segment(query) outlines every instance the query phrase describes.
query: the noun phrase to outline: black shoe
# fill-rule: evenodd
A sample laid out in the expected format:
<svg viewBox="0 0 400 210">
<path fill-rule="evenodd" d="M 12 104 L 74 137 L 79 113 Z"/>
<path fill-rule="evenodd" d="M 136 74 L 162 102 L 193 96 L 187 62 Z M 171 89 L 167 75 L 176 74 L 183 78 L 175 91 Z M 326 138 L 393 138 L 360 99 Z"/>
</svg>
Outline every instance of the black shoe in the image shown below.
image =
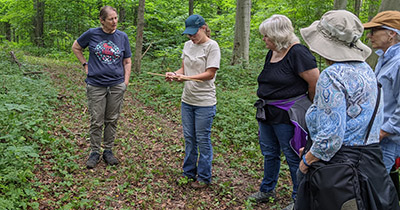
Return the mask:
<svg viewBox="0 0 400 210">
<path fill-rule="evenodd" d="M 103 154 L 103 158 L 106 163 L 107 164 L 112 166 L 113 165 L 117 165 L 119 164 L 119 160 L 114 156 L 111 150 L 104 150 Z"/>
<path fill-rule="evenodd" d="M 254 200 L 258 203 L 262 203 L 272 201 L 275 199 L 275 190 L 268 192 L 263 192 L 259 191 L 247 197 L 248 200 Z"/>
<path fill-rule="evenodd" d="M 100 154 L 96 152 L 91 152 L 89 157 L 86 163 L 86 167 L 89 169 L 92 169 L 93 168 L 99 163 L 100 159 Z"/>
<path fill-rule="evenodd" d="M 294 208 L 294 202 L 290 202 L 288 206 L 287 206 L 283 209 L 281 210 L 293 210 Z"/>
</svg>

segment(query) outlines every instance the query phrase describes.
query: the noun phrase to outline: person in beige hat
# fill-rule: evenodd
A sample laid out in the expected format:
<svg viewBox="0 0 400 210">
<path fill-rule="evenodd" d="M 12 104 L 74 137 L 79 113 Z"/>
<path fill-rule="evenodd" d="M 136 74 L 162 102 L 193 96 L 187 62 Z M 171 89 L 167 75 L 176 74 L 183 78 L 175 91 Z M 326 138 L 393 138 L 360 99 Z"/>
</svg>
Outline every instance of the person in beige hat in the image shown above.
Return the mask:
<svg viewBox="0 0 400 210">
<path fill-rule="evenodd" d="M 384 163 L 388 172 L 390 171 L 395 162 L 395 159 L 400 156 L 400 42 L 400 11 L 385 11 L 379 13 L 367 23 L 363 24 L 365 28 L 370 30 L 367 36 L 369 38 L 373 48 L 377 49 L 376 53 L 379 57 L 378 62 L 375 68 L 375 73 L 379 82 L 381 83 L 384 95 L 384 120 L 380 132 L 380 143 L 382 150 Z"/>
<path fill-rule="evenodd" d="M 399 209 L 398 202 L 394 186 L 386 172 L 384 165 L 381 159 L 381 151 L 379 145 L 379 133 L 383 118 L 383 107 L 379 106 L 380 96 L 375 73 L 365 61 L 372 51 L 359 40 L 363 33 L 363 26 L 360 20 L 352 13 L 344 10 L 333 10 L 324 14 L 320 20 L 313 23 L 308 27 L 300 30 L 301 35 L 312 51 L 322 56 L 329 66 L 322 71 L 317 83 L 314 101 L 306 113 L 306 122 L 312 144 L 302 151 L 302 160 L 298 168 L 301 173 L 297 200 L 294 209 L 322 209 L 326 210 L 335 209 Z M 354 193 L 349 197 L 345 197 L 347 191 L 340 191 L 339 186 L 349 187 L 351 181 L 343 185 L 343 180 L 333 181 L 342 176 L 340 172 L 327 175 L 330 182 L 322 182 L 316 183 L 317 188 L 321 186 L 328 191 L 316 191 L 313 187 L 309 188 L 305 187 L 305 180 L 312 180 L 317 168 L 327 164 L 336 164 L 347 160 L 355 169 L 360 177 L 364 177 L 368 179 L 367 187 L 356 182 L 351 189 L 361 189 L 363 197 L 358 200 L 360 193 Z"/>
</svg>

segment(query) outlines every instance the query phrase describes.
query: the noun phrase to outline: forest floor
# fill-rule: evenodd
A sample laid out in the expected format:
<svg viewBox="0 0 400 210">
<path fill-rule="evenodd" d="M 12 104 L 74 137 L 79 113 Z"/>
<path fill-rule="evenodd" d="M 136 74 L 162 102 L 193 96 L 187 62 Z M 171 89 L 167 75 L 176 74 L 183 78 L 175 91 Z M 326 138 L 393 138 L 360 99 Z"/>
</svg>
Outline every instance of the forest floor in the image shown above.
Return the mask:
<svg viewBox="0 0 400 210">
<path fill-rule="evenodd" d="M 255 204 L 244 199 L 250 194 L 258 190 L 258 186 L 261 180 L 246 170 L 247 166 L 240 170 L 230 167 L 234 158 L 242 155 L 232 150 L 224 153 L 214 154 L 213 171 L 213 184 L 207 188 L 200 190 L 192 189 L 189 184 L 182 182 L 177 184 L 176 180 L 181 174 L 181 169 L 184 156 L 184 144 L 181 125 L 154 111 L 151 107 L 147 107 L 135 99 L 135 91 L 128 88 L 125 97 L 123 110 L 120 118 L 117 137 L 115 144 L 114 152 L 121 162 L 119 166 L 107 166 L 102 160 L 95 168 L 90 170 L 86 169 L 85 164 L 90 148 L 88 137 L 89 120 L 86 102 L 84 76 L 83 70 L 76 66 L 48 65 L 44 68 L 49 74 L 58 93 L 59 102 L 52 119 L 53 125 L 52 135 L 56 138 L 64 138 L 68 142 L 58 146 L 62 154 L 56 154 L 49 148 L 43 147 L 41 153 L 42 164 L 35 169 L 34 173 L 39 184 L 37 189 L 42 195 L 38 201 L 41 209 L 281 209 L 289 203 L 289 197 L 286 192 L 291 191 L 291 185 L 287 175 L 278 183 L 276 200 L 262 204 Z M 262 168 L 255 166 L 254 170 L 262 174 Z"/>
</svg>

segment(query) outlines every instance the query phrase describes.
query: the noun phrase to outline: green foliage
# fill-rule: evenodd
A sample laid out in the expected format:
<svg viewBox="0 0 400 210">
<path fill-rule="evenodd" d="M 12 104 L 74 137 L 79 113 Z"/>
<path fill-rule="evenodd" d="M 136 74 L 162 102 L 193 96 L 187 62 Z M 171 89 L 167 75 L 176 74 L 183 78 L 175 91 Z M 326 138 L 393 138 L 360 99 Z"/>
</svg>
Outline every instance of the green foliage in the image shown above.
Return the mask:
<svg viewBox="0 0 400 210">
<path fill-rule="evenodd" d="M 36 66 L 24 66 L 20 70 L 17 65 L 3 59 L 0 63 L 2 67 L 0 74 L 2 81 L 0 84 L 0 193 L 0 209 L 18 209 L 37 208 L 38 204 L 31 201 L 36 199 L 38 195 L 33 188 L 32 183 L 35 179 L 33 172 L 35 164 L 40 163 L 39 154 L 39 149 L 40 145 L 47 144 L 53 140 L 47 132 L 49 122 L 47 117 L 51 115 L 51 110 L 55 102 L 56 97 L 56 93 L 49 88 L 49 81 L 38 76 L 24 76 L 21 71 L 28 68 L 32 71 L 37 71 Z M 4 48 L 0 55 L 3 57 L 8 57 L 7 53 L 9 49 Z"/>
<path fill-rule="evenodd" d="M 138 0 L 118 0 L 87 0 L 83 1 L 61 0 L 43 0 L 45 4 L 44 23 L 44 42 L 46 47 L 69 52 L 73 41 L 89 28 L 99 27 L 98 13 L 100 8 L 105 5 L 109 5 L 115 7 L 119 13 L 119 29 L 127 33 L 133 50 L 136 37 L 136 25 Z M 188 2 L 184 0 L 155 0 L 146 2 L 145 8 L 144 51 L 151 43 L 151 48 L 146 55 L 153 57 L 169 57 L 178 55 L 186 38 L 180 34 L 184 29 L 184 21 L 188 15 Z M 286 0 L 282 1 L 268 0 L 253 0 L 251 12 L 251 37 L 250 42 L 251 56 L 255 56 L 260 59 L 258 52 L 264 47 L 259 36 L 258 27 L 261 22 L 273 14 L 277 13 L 286 15 L 292 20 L 297 32 L 299 28 L 308 26 L 312 22 L 320 17 L 323 13 L 332 8 L 332 1 L 315 0 L 311 1 L 301 0 Z M 209 0 L 194 1 L 194 14 L 202 14 L 212 31 L 212 38 L 218 42 L 221 48 L 225 48 L 228 55 L 233 47 L 234 32 L 236 9 L 236 0 L 225 0 L 221 1 Z M 0 21 L 11 25 L 11 30 L 12 41 L 31 46 L 30 38 L 33 31 L 32 20 L 36 12 L 33 6 L 33 1 L 16 1 L 2 0 L 0 4 L 0 13 L 2 17 Z M 360 14 L 365 16 L 365 10 Z M 309 15 L 311 10 L 313 15 Z"/>
<path fill-rule="evenodd" d="M 71 141 L 78 135 L 82 139 L 87 138 L 87 134 L 77 134 L 70 130 L 71 124 L 79 124 L 88 118 L 81 112 L 72 113 L 71 121 L 54 118 L 52 111 L 56 103 L 56 93 L 46 74 L 40 75 L 23 75 L 23 72 L 41 71 L 38 66 L 25 64 L 20 69 L 9 61 L 2 60 L 0 74 L 2 78 L 0 82 L 0 209 L 38 209 L 41 196 L 51 193 L 58 199 L 48 201 L 48 205 L 60 209 L 86 209 L 95 208 L 99 203 L 98 199 L 89 197 L 88 192 L 106 188 L 107 184 L 115 179 L 116 175 L 90 179 L 74 179 L 78 171 L 85 176 L 95 176 L 89 171 L 82 172 L 82 167 L 77 163 L 81 156 L 76 155 L 77 150 L 82 153 L 83 148 Z M 195 0 L 194 14 L 202 14 L 212 31 L 212 38 L 219 43 L 222 53 L 221 69 L 217 72 L 217 112 L 212 129 L 216 163 L 223 163 L 236 171 L 245 171 L 255 179 L 261 179 L 262 174 L 253 168 L 260 167 L 262 158 L 260 152 L 257 137 L 258 128 L 253 105 L 256 100 L 257 77 L 262 68 L 267 50 L 258 31 L 259 24 L 273 14 L 284 14 L 292 20 L 297 36 L 300 28 L 306 27 L 332 8 L 333 1 L 314 0 L 310 1 L 302 0 L 253 0 L 251 12 L 250 62 L 248 66 L 229 66 L 233 46 L 236 5 L 236 0 Z M 37 63 L 44 68 L 55 65 L 59 68 L 77 69 L 71 63 L 77 62 L 70 49 L 73 41 L 89 28 L 100 26 L 98 18 L 99 8 L 105 5 L 114 6 L 119 12 L 119 29 L 127 33 L 134 52 L 138 0 L 45 0 L 44 48 L 33 47 L 30 39 L 32 32 L 32 19 L 35 13 L 32 0 L 22 1 L 0 0 L 0 23 L 10 24 L 12 42 L 4 42 L 5 47 L 0 54 L 4 58 L 9 57 L 10 46 L 32 56 L 40 56 L 25 63 Z M 187 38 L 180 33 L 184 30 L 184 21 L 188 15 L 188 2 L 184 0 L 156 0 L 146 1 L 144 43 L 144 50 L 151 45 L 142 63 L 142 74 L 132 76 L 130 90 L 135 98 L 176 123 L 180 122 L 180 100 L 183 83 L 166 83 L 163 77 L 158 77 L 147 74 L 147 72 L 162 73 L 178 69 L 182 63 L 180 59 L 183 45 Z M 141 158 L 137 160 L 126 160 L 127 167 L 116 169 L 118 174 L 124 174 L 126 179 L 115 188 L 122 194 L 139 198 L 141 202 L 124 203 L 120 208 L 129 209 L 133 206 L 147 208 L 160 207 L 159 203 L 166 202 L 162 198 L 172 196 L 161 192 L 155 192 L 151 190 L 155 177 L 165 173 L 172 178 L 179 173 L 179 169 L 173 168 L 162 169 L 156 168 L 148 169 L 144 152 L 151 145 L 143 145 L 136 147 L 127 139 L 116 139 L 127 152 L 134 150 Z M 66 82 L 65 88 L 75 94 L 73 99 L 67 99 L 68 105 L 78 110 L 86 105 L 84 90 L 63 70 L 56 75 Z M 52 168 L 44 170 L 50 177 L 59 179 L 54 186 L 35 184 L 36 179 L 34 166 L 41 166 L 46 159 L 38 157 L 43 146 Z M 231 180 L 225 180 L 218 183 L 216 191 L 222 197 L 233 198 L 227 205 L 240 203 Z M 182 196 L 193 200 L 187 206 L 203 209 L 213 206 L 218 208 L 221 201 L 220 197 L 206 202 L 200 199 L 191 197 L 190 193 L 182 192 Z M 365 0 L 359 16 L 364 23 L 370 17 L 369 8 L 379 1 Z M 152 124 L 158 121 L 144 110 L 137 110 L 134 118 Z M 150 128 L 148 134 L 156 140 L 166 137 L 159 129 L 151 129 L 150 124 L 144 124 Z M 182 145 L 170 144 L 163 152 L 183 153 Z M 49 129 L 56 126 L 65 136 L 55 139 L 49 133 Z M 280 195 L 290 194 L 290 187 L 286 183 L 281 185 Z M 127 132 L 132 136 L 141 136 L 139 128 L 133 128 Z M 283 164 L 280 176 L 287 180 L 287 166 Z M 116 199 L 115 195 L 107 195 L 103 201 L 108 204 Z M 253 209 L 254 203 L 243 201 L 245 209 Z M 174 191 L 173 186 L 167 184 L 163 190 Z M 280 209 L 280 204 L 272 204 L 269 209 Z M 254 184 L 247 187 L 246 192 L 257 188 Z M 321 69 L 325 68 L 323 62 L 316 56 Z M 241 154 L 240 157 L 226 157 L 231 154 Z M 0 34 L 0 40 L 4 40 L 6 34 Z M 17 52 L 17 58 L 22 57 L 21 52 Z M 177 154 L 176 161 L 182 161 Z M 56 122 L 50 122 L 53 117 Z M 187 184 L 184 179 L 181 184 Z M 74 61 L 69 63 L 62 60 Z"/>
<path fill-rule="evenodd" d="M 0 3 L 0 22 L 6 22 L 10 24 L 14 33 L 15 37 L 13 41 L 24 43 L 30 43 L 31 32 L 32 26 L 32 18 L 34 14 L 33 5 L 32 0 L 26 1 L 1 0 Z"/>
</svg>

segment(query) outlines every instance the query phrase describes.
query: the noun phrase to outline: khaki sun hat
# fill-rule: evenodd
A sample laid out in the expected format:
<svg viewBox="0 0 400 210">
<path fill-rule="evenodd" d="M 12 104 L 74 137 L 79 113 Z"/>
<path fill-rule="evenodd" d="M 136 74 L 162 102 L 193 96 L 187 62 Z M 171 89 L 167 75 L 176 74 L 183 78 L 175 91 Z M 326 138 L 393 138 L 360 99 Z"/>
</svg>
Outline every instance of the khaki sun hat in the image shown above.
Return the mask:
<svg viewBox="0 0 400 210">
<path fill-rule="evenodd" d="M 364 28 L 367 29 L 375 27 L 384 26 L 386 26 L 400 30 L 400 12 L 398 11 L 384 11 L 377 14 L 377 15 L 370 20 L 370 22 L 363 24 Z"/>
<path fill-rule="evenodd" d="M 364 44 L 359 40 L 363 33 L 363 26 L 360 20 L 353 14 L 345 10 L 333 10 L 325 13 L 318 22 L 316 21 L 306 28 L 301 29 L 300 32 L 304 40 L 310 48 L 310 49 L 323 57 L 332 61 L 340 62 L 343 61 L 364 61 L 371 53 L 371 49 Z"/>
</svg>

